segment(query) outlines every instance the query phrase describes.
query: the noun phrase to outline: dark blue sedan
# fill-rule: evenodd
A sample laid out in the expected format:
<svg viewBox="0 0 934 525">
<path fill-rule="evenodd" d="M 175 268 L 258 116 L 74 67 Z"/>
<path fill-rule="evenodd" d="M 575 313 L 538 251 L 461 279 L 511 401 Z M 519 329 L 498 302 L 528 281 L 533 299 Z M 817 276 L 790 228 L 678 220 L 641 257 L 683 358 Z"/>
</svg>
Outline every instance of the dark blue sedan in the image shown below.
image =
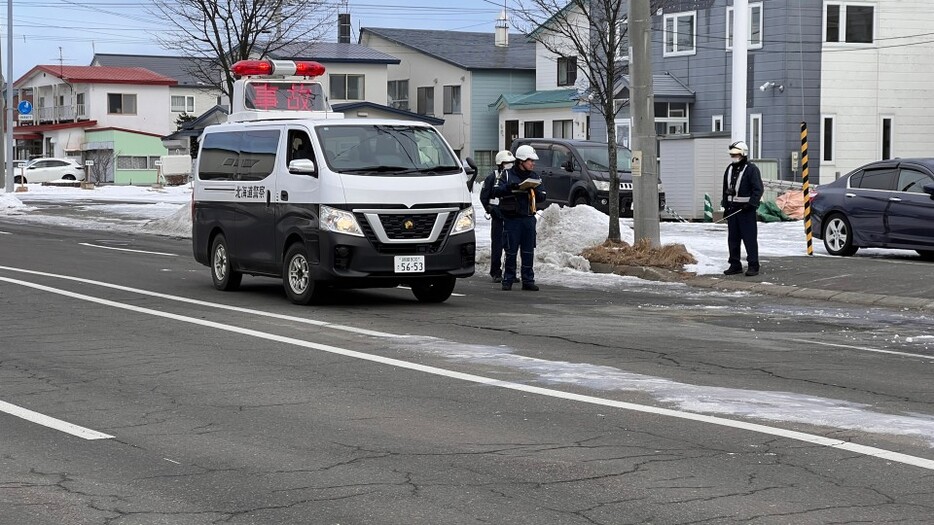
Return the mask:
<svg viewBox="0 0 934 525">
<path fill-rule="evenodd" d="M 828 184 L 819 186 L 812 197 L 812 229 L 815 237 L 822 239 L 827 252 L 832 255 L 847 256 L 854 254 L 860 247 L 871 247 L 916 250 L 925 260 L 934 260 L 934 157 L 877 161 L 863 166 Z"/>
</svg>

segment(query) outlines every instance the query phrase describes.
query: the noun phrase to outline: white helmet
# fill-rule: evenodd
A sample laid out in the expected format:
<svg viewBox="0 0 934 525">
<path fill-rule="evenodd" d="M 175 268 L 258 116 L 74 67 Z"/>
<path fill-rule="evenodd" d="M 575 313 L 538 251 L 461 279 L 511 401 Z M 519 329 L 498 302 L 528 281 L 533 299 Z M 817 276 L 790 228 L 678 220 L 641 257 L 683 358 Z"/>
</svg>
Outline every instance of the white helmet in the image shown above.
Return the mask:
<svg viewBox="0 0 934 525">
<path fill-rule="evenodd" d="M 538 160 L 539 158 L 535 151 L 533 147 L 529 145 L 523 145 L 518 147 L 515 153 L 515 158 L 521 161 L 524 161 L 530 159 L 534 160 Z"/>
<path fill-rule="evenodd" d="M 495 164 L 500 165 L 504 163 L 510 163 L 515 162 L 516 158 L 509 150 L 502 150 L 496 154 L 495 159 Z"/>
<path fill-rule="evenodd" d="M 748 156 L 748 145 L 743 141 L 737 141 L 732 143 L 729 147 L 729 151 L 730 155 L 739 154 L 743 156 Z"/>
</svg>

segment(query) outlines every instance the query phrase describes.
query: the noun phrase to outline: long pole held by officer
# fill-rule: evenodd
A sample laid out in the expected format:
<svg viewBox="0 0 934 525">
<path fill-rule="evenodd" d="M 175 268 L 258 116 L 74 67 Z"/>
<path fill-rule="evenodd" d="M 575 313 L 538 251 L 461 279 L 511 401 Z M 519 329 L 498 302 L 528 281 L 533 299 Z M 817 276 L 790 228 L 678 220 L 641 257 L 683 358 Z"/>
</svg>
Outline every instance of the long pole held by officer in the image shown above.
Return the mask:
<svg viewBox="0 0 934 525">
<path fill-rule="evenodd" d="M 723 272 L 726 276 L 744 273 L 741 258 L 741 245 L 745 248 L 747 261 L 746 276 L 757 276 L 760 270 L 757 237 L 757 211 L 763 192 L 761 174 L 757 166 L 748 160 L 749 145 L 742 141 L 735 141 L 729 147 L 731 163 L 726 169 L 723 176 L 722 204 L 727 222 L 728 228 L 729 267 Z"/>
</svg>

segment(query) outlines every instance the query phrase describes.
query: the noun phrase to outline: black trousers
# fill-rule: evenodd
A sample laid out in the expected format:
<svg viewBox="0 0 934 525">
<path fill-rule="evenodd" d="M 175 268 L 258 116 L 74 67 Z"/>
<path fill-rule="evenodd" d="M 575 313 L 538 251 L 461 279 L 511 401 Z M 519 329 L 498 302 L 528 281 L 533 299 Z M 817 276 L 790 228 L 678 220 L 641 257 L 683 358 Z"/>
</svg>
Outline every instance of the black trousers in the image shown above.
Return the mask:
<svg viewBox="0 0 934 525">
<path fill-rule="evenodd" d="M 741 259 L 741 244 L 745 247 L 748 269 L 759 271 L 759 261 L 757 237 L 757 214 L 754 208 L 741 211 L 727 220 L 728 230 L 729 268 L 742 268 Z M 734 212 L 735 209 L 727 209 L 728 214 Z"/>
</svg>

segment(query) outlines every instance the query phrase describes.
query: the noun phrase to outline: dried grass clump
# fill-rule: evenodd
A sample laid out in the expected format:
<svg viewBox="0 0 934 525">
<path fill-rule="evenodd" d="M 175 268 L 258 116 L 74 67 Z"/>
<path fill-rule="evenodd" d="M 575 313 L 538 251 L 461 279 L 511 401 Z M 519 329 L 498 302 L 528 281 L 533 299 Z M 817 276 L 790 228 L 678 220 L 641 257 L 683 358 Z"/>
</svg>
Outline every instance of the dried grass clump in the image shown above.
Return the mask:
<svg viewBox="0 0 934 525">
<path fill-rule="evenodd" d="M 658 247 L 652 247 L 648 239 L 642 239 L 632 246 L 624 241 L 606 241 L 600 245 L 584 249 L 581 255 L 592 263 L 600 263 L 621 266 L 645 266 L 656 267 L 679 272 L 684 271 L 684 265 L 697 263 L 696 259 L 690 254 L 682 244 L 671 244 Z"/>
</svg>

